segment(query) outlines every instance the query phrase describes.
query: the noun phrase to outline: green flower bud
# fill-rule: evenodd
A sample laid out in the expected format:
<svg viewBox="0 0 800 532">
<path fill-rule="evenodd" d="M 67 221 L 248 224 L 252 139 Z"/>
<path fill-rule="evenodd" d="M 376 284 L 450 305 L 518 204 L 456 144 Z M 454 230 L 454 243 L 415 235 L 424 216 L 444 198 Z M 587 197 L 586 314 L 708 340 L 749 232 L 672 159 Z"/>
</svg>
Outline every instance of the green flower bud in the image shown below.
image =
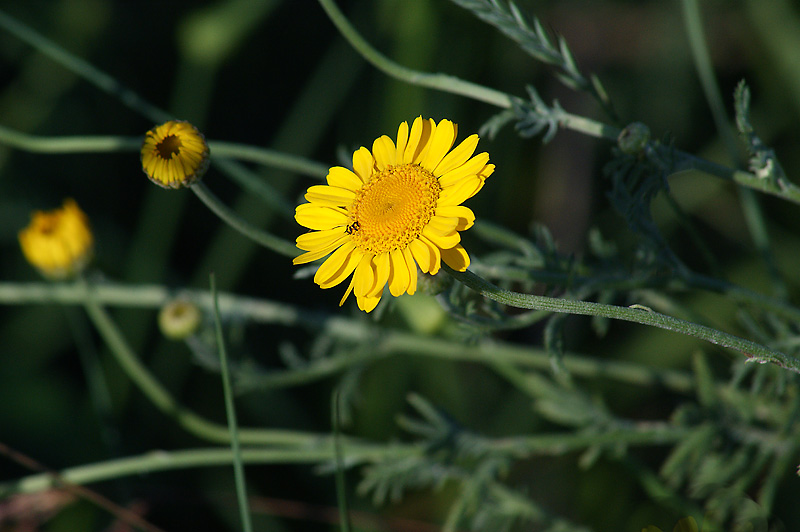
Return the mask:
<svg viewBox="0 0 800 532">
<path fill-rule="evenodd" d="M 650 131 L 647 125 L 640 122 L 634 122 L 624 128 L 618 137 L 618 146 L 623 153 L 634 155 L 640 153 L 645 147 L 650 140 Z"/>
<path fill-rule="evenodd" d="M 158 317 L 158 322 L 161 332 L 168 338 L 175 340 L 182 340 L 193 334 L 198 328 L 202 319 L 202 315 L 199 308 L 195 304 L 182 300 L 173 300 L 164 305 L 160 311 Z"/>
</svg>

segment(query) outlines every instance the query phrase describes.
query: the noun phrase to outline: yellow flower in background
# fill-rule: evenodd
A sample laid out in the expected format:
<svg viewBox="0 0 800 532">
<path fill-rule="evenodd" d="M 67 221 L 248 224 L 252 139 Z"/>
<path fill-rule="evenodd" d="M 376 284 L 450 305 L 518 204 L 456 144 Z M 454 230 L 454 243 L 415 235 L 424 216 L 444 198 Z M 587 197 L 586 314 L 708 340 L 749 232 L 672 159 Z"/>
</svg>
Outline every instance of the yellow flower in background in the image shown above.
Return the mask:
<svg viewBox="0 0 800 532">
<path fill-rule="evenodd" d="M 155 127 L 146 133 L 141 150 L 141 160 L 143 170 L 154 183 L 166 188 L 177 188 L 190 185 L 203 176 L 209 166 L 209 149 L 204 137 L 194 126 L 185 121 L 173 120 Z"/>
<path fill-rule="evenodd" d="M 443 261 L 454 270 L 465 271 L 470 262 L 468 254 L 461 245 L 459 232 L 472 227 L 475 217 L 471 210 L 460 204 L 477 193 L 494 170 L 486 152 L 473 156 L 479 139 L 474 133 L 453 149 L 458 127 L 449 120 L 436 121 L 417 117 L 410 129 L 405 121 L 399 127 L 396 142 L 384 135 L 373 142 L 372 151 L 362 147 L 353 154 L 353 171 L 339 166 L 329 169 L 326 185 L 311 186 L 304 197 L 310 202 L 297 206 L 295 218 L 299 224 L 313 230 L 298 237 L 295 245 L 306 252 L 293 260 L 294 264 L 308 263 L 330 254 L 317 271 L 313 280 L 323 289 L 334 287 L 353 274 L 340 306 L 353 291 L 360 309 L 369 312 L 375 308 L 387 284 L 392 295 L 413 294 L 417 286 L 417 265 L 424 273 L 437 274 Z"/>
<path fill-rule="evenodd" d="M 74 200 L 66 199 L 61 208 L 50 211 L 37 211 L 33 213 L 30 224 L 17 235 L 24 255 L 28 262 L 35 267 L 46 277 L 54 280 L 67 278 L 80 272 L 88 263 L 92 255 L 93 237 L 87 217 Z"/>
</svg>

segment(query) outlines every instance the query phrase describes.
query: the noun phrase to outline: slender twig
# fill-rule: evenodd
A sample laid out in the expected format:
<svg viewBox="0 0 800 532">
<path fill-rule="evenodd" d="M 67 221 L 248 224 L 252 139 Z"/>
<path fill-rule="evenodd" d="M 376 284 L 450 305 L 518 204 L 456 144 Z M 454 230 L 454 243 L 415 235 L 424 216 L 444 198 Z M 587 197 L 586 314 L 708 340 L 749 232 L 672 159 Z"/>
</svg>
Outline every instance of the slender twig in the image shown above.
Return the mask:
<svg viewBox="0 0 800 532">
<path fill-rule="evenodd" d="M 534 309 L 562 313 L 597 316 L 638 323 L 664 329 L 698 338 L 716 345 L 735 350 L 745 355 L 750 361 L 764 363 L 768 362 L 789 370 L 800 373 L 800 361 L 792 357 L 759 344 L 709 327 L 644 309 L 611 305 L 592 302 L 571 300 L 519 293 L 501 289 L 469 271 L 457 272 L 446 266 L 442 267 L 457 280 L 485 297 L 516 308 Z"/>
<path fill-rule="evenodd" d="M 43 36 L 24 24 L 0 10 L 0 28 L 7 31 L 36 49 L 41 53 L 49 57 L 57 63 L 88 81 L 104 91 L 115 96 L 124 104 L 156 122 L 161 122 L 171 119 L 170 114 L 147 101 L 129 88 L 123 86 L 120 82 L 86 61 L 68 52 L 62 47 Z"/>
<path fill-rule="evenodd" d="M 32 135 L 0 125 L 0 142 L 18 149 L 38 153 L 62 154 L 73 153 L 132 152 L 138 152 L 142 147 L 143 136 L 130 137 L 116 136 L 63 136 L 53 137 Z M 208 140 L 209 150 L 213 161 L 218 158 L 228 158 L 262 165 L 317 178 L 324 178 L 328 171 L 328 166 L 297 156 L 262 147 L 217 140 Z"/>
<path fill-rule="evenodd" d="M 458 361 L 492 364 L 499 360 L 525 368 L 547 370 L 551 363 L 550 355 L 542 349 L 487 340 L 466 345 L 441 338 L 421 337 L 415 334 L 369 326 L 362 321 L 333 315 L 324 315 L 281 303 L 230 294 L 220 293 L 219 304 L 223 319 L 245 319 L 263 323 L 311 328 L 340 340 L 358 343 L 370 341 L 373 347 L 370 354 L 350 353 L 346 356 L 329 357 L 318 359 L 301 368 L 239 377 L 236 388 L 242 392 L 268 387 L 283 387 L 304 384 L 331 377 L 349 368 L 376 358 L 404 354 Z M 568 353 L 563 356 L 565 367 L 572 373 L 586 377 L 603 377 L 644 386 L 659 385 L 684 394 L 693 388 L 692 377 L 684 372 L 660 368 L 656 370 L 647 366 Z M 91 287 L 91 298 L 98 305 L 145 308 L 159 308 L 176 296 L 187 299 L 202 307 L 207 312 L 211 312 L 212 302 L 208 293 L 200 290 L 184 290 L 174 294 L 162 286 L 150 285 L 98 284 Z M 37 303 L 84 304 L 87 294 L 83 286 L 76 284 L 32 283 L 26 284 L 0 283 L 0 304 L 33 304 Z M 209 431 L 215 442 L 228 442 L 224 435 L 216 429 Z M 126 346 L 121 353 L 124 358 L 135 357 Z M 205 433 L 209 427 L 202 425 Z"/>
<path fill-rule="evenodd" d="M 210 276 L 210 288 L 214 306 L 214 313 L 215 333 L 220 360 L 221 376 L 223 387 L 225 406 L 229 429 L 235 481 L 237 497 L 243 531 L 249 532 L 253 530 L 248 502 L 237 419 L 233 398 L 233 393 L 225 344 L 222 330 L 215 278 L 213 272 Z"/>
<path fill-rule="evenodd" d="M 197 182 L 189 187 L 199 197 L 207 207 L 226 223 L 241 234 L 269 249 L 285 256 L 292 257 L 299 255 L 299 250 L 291 243 L 255 227 L 243 219 L 223 203 L 201 182 Z"/>
<path fill-rule="evenodd" d="M 90 490 L 69 480 L 63 475 L 47 467 L 30 457 L 10 447 L 4 443 L 0 441 L 0 453 L 27 469 L 40 472 L 38 476 L 29 478 L 42 478 L 48 481 L 47 489 L 51 486 L 61 488 L 74 495 L 89 501 L 112 514 L 121 521 L 138 529 L 150 532 L 164 532 L 162 529 L 150 523 L 131 510 L 121 506 L 95 491 Z M 0 485 L 0 498 L 4 497 L 4 489 Z"/>
<path fill-rule="evenodd" d="M 363 57 L 377 68 L 390 76 L 412 84 L 462 95 L 503 108 L 511 108 L 511 96 L 502 92 L 466 81 L 450 75 L 425 73 L 402 66 L 392 61 L 372 47 L 355 29 L 333 0 L 319 0 L 321 5 L 341 33 L 348 41 Z"/>
</svg>

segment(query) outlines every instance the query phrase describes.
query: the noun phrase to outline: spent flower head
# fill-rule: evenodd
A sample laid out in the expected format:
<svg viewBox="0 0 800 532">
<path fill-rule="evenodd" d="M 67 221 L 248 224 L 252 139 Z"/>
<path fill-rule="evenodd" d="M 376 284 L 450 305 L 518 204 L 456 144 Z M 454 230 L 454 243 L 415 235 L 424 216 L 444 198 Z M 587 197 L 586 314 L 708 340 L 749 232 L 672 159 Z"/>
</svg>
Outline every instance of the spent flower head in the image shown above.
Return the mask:
<svg viewBox="0 0 800 532">
<path fill-rule="evenodd" d="M 185 121 L 173 120 L 157 126 L 147 132 L 141 150 L 141 158 L 142 168 L 152 182 L 165 188 L 178 188 L 188 186 L 202 177 L 208 168 L 209 162 L 209 149 L 204 137 L 193 125 Z"/>
<path fill-rule="evenodd" d="M 26 260 L 48 279 L 58 280 L 68 278 L 82 271 L 91 259 L 93 248 L 93 237 L 87 216 L 73 199 L 66 199 L 61 207 L 50 211 L 35 211 L 32 215 L 30 224 L 18 233 L 18 237 L 21 248 Z"/>
<path fill-rule="evenodd" d="M 297 247 L 306 252 L 294 259 L 294 264 L 308 263 L 329 255 L 317 271 L 314 280 L 323 290 L 337 285 L 353 274 L 340 304 L 354 291 L 360 309 L 369 312 L 377 305 L 387 284 L 392 295 L 413 294 L 417 287 L 417 267 L 425 273 L 437 274 L 443 261 L 456 271 L 465 271 L 471 261 L 460 242 L 460 232 L 472 227 L 475 217 L 471 210 L 460 204 L 477 193 L 494 170 L 487 153 L 474 154 L 479 138 L 474 133 L 453 149 L 458 127 L 449 120 L 436 121 L 418 117 L 409 129 L 407 121 L 399 125 L 396 142 L 385 135 L 375 140 L 371 151 L 363 146 L 353 154 L 353 171 L 337 166 L 328 170 L 327 185 L 310 186 L 305 196 L 308 203 L 297 206 L 295 218 L 299 224 L 312 230 L 296 238 Z"/>
</svg>

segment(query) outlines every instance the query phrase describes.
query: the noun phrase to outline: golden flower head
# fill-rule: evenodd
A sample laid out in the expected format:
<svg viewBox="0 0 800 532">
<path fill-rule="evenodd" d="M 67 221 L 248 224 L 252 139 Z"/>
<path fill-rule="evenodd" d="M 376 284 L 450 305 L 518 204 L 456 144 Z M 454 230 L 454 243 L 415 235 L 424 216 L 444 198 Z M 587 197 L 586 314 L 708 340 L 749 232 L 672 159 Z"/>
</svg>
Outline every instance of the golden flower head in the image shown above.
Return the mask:
<svg viewBox="0 0 800 532">
<path fill-rule="evenodd" d="M 194 126 L 185 121 L 173 120 L 157 126 L 147 132 L 141 150 L 141 156 L 142 168 L 152 182 L 165 188 L 178 188 L 190 185 L 203 176 L 209 166 L 209 149 L 204 137 Z"/>
<path fill-rule="evenodd" d="M 33 213 L 30 224 L 17 235 L 24 255 L 28 262 L 35 267 L 47 278 L 56 280 L 70 277 L 82 271 L 91 258 L 93 246 L 93 237 L 87 217 L 74 200 L 66 199 L 61 207 L 50 211 L 37 211 Z"/>
<path fill-rule="evenodd" d="M 436 121 L 418 117 L 409 129 L 406 121 L 399 126 L 396 142 L 384 135 L 373 142 L 372 151 L 362 147 L 353 154 L 353 171 L 342 167 L 332 167 L 327 176 L 327 185 L 310 186 L 305 196 L 308 203 L 297 206 L 295 218 L 299 224 L 312 230 L 296 238 L 297 247 L 307 252 L 293 259 L 294 264 L 303 264 L 330 255 L 317 270 L 314 280 L 323 290 L 337 285 L 353 274 L 340 306 L 352 290 L 355 294 L 359 308 L 367 312 L 375 308 L 387 284 L 392 295 L 413 294 L 417 287 L 417 268 L 426 273 L 437 274 L 443 261 L 456 271 L 465 271 L 471 261 L 461 244 L 459 232 L 472 227 L 475 217 L 471 210 L 460 204 L 477 193 L 494 170 L 486 152 L 473 156 L 479 139 L 474 133 L 453 149 L 458 127 L 449 120 Z"/>
</svg>

